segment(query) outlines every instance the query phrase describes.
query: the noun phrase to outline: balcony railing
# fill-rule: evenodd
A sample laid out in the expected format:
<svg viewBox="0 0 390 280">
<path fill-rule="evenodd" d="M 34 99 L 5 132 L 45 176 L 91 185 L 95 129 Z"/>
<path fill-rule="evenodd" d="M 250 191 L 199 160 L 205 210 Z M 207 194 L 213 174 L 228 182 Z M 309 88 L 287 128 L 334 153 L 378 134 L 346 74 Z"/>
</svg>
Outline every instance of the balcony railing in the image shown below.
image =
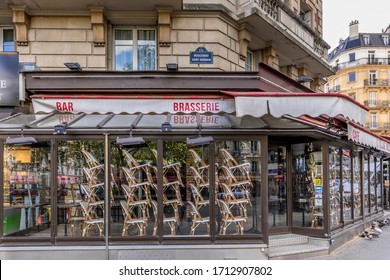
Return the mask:
<svg viewBox="0 0 390 280">
<path fill-rule="evenodd" d="M 248 16 L 256 12 L 256 9 L 264 15 L 273 19 L 277 23 L 281 25 L 280 27 L 284 30 L 289 30 L 299 38 L 302 42 L 302 43 L 307 45 L 316 53 L 321 57 L 325 59 L 326 58 L 329 45 L 324 41 L 322 37 L 317 34 L 310 25 L 301 18 L 285 4 L 279 0 L 239 0 L 237 7 L 237 14 Z"/>
<path fill-rule="evenodd" d="M 367 122 L 366 124 L 366 128 L 370 129 L 379 130 L 385 130 L 390 129 L 390 122 Z"/>
<path fill-rule="evenodd" d="M 390 86 L 390 79 L 365 79 L 364 82 L 364 86 L 371 86 L 375 87 L 375 86 L 379 87 L 383 87 Z"/>
<path fill-rule="evenodd" d="M 338 64 L 335 68 L 334 70 L 341 70 L 343 69 L 361 65 L 382 65 L 380 64 L 386 65 L 390 65 L 390 58 L 362 58 L 356 60 Z"/>
<path fill-rule="evenodd" d="M 329 93 L 336 93 L 340 92 L 340 85 L 336 85 L 336 86 L 329 88 Z"/>
<path fill-rule="evenodd" d="M 364 105 L 369 108 L 389 108 L 389 104 L 390 102 L 387 100 L 366 100 L 365 102 L 364 100 Z"/>
</svg>

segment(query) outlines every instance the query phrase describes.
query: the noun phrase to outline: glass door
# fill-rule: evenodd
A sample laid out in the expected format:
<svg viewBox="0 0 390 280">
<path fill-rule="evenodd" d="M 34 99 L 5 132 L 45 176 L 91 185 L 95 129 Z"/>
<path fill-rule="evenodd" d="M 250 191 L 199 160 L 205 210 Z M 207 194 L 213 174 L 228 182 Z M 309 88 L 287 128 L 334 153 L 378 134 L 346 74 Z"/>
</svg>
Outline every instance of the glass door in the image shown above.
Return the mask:
<svg viewBox="0 0 390 280">
<path fill-rule="evenodd" d="M 322 153 L 320 143 L 303 143 L 292 145 L 292 223 L 292 227 L 315 228 L 323 228 L 323 194 L 322 161 Z"/>
<path fill-rule="evenodd" d="M 287 183 L 286 168 L 287 164 L 286 157 L 286 147 L 284 146 L 270 145 L 268 153 L 268 213 L 269 211 L 268 221 L 270 232 L 277 230 L 281 230 L 281 228 L 288 226 L 287 211 Z"/>
</svg>

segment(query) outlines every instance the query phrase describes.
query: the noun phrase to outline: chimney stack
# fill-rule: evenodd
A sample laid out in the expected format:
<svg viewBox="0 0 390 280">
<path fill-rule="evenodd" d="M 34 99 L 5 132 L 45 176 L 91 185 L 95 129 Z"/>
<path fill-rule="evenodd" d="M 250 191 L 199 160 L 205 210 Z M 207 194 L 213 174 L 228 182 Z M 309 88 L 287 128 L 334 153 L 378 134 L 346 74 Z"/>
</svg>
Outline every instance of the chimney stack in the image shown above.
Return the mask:
<svg viewBox="0 0 390 280">
<path fill-rule="evenodd" d="M 358 20 L 354 20 L 353 22 L 352 20 L 349 26 L 349 37 L 351 38 L 358 37 L 359 33 L 359 22 Z"/>
</svg>

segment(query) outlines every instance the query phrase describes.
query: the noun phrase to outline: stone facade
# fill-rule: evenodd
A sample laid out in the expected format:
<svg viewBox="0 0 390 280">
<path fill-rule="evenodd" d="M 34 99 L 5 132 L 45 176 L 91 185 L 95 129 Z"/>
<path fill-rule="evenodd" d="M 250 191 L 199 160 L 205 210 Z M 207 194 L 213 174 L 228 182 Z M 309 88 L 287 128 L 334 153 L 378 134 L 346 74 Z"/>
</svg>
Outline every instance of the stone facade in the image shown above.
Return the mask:
<svg viewBox="0 0 390 280">
<path fill-rule="evenodd" d="M 324 83 L 322 79 L 332 73 L 326 62 L 328 45 L 322 39 L 322 1 L 306 0 L 295 1 L 261 0 L 208 0 L 196 1 L 192 0 L 172 1 L 172 6 L 166 6 L 166 1 L 156 0 L 154 5 L 145 2 L 136 9 L 128 3 L 120 6 L 105 0 L 101 7 L 86 7 L 82 1 L 69 0 L 73 10 L 61 9 L 59 5 L 57 10 L 50 6 L 45 11 L 45 3 L 41 2 L 41 9 L 37 10 L 33 5 L 18 6 L 12 3 L 8 6 L 0 6 L 0 22 L 8 21 L 15 29 L 16 50 L 20 55 L 20 62 L 34 62 L 43 70 L 64 70 L 64 62 L 78 62 L 84 70 L 114 70 L 115 53 L 113 36 L 115 28 L 141 28 L 145 27 L 156 30 L 156 70 L 166 70 L 166 63 L 177 63 L 181 71 L 190 70 L 241 71 L 250 69 L 256 71 L 258 62 L 263 62 L 295 79 L 302 72 L 318 80 L 318 89 Z M 213 53 L 213 64 L 190 64 L 190 51 L 195 51 L 198 47 L 202 47 Z M 252 60 L 246 61 L 248 52 Z M 317 85 L 312 84 L 312 89 L 317 89 Z M 301 59 L 307 57 L 311 59 Z"/>
</svg>

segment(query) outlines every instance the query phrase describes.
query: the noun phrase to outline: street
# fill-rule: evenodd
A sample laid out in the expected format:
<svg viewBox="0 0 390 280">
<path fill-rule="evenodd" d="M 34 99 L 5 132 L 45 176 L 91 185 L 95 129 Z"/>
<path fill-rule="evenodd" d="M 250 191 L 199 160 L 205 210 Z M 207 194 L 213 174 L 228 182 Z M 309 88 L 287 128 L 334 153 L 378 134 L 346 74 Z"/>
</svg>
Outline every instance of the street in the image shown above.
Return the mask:
<svg viewBox="0 0 390 280">
<path fill-rule="evenodd" d="M 335 250 L 330 254 L 326 256 L 314 257 L 313 260 L 390 260 L 390 226 L 385 226 L 381 228 L 383 233 L 379 235 L 379 238 L 372 238 L 371 240 L 367 240 L 361 237 L 357 236 L 352 240 L 339 248 Z M 385 213 L 385 216 L 389 217 L 390 216 Z"/>
</svg>

